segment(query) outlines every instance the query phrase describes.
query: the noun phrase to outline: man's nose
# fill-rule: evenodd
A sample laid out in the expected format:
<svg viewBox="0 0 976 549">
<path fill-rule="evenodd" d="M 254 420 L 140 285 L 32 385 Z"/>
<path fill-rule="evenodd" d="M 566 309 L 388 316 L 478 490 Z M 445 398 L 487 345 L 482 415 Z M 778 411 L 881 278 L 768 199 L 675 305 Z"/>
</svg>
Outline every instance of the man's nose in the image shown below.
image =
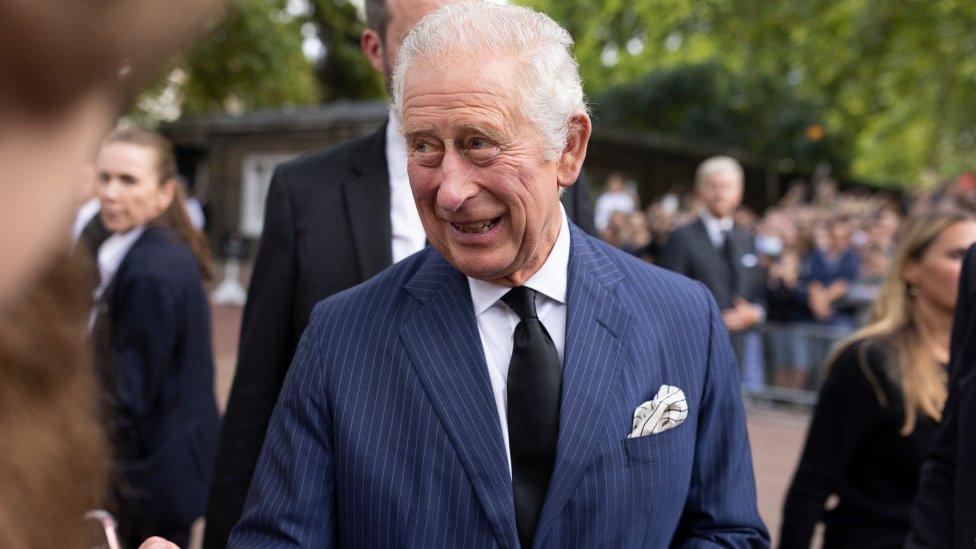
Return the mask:
<svg viewBox="0 0 976 549">
<path fill-rule="evenodd" d="M 100 182 L 98 192 L 100 199 L 106 201 L 114 201 L 118 196 L 118 192 L 119 184 L 113 179 L 106 182 Z"/>
<path fill-rule="evenodd" d="M 470 168 L 460 154 L 453 150 L 447 150 L 441 166 L 441 175 L 442 179 L 437 194 L 437 203 L 439 208 L 448 212 L 454 212 L 460 209 L 466 200 L 475 196 L 479 191 L 478 185 L 472 181 Z"/>
</svg>

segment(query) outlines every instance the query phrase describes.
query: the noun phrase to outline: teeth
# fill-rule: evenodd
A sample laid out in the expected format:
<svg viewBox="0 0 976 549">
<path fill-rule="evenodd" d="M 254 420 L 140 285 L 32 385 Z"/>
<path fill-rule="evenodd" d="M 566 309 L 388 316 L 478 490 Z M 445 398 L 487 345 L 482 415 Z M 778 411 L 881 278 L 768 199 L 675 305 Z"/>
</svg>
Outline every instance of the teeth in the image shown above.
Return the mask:
<svg viewBox="0 0 976 549">
<path fill-rule="evenodd" d="M 481 222 L 466 224 L 453 224 L 460 231 L 466 233 L 482 233 L 488 231 L 494 224 L 494 220 L 489 220 Z"/>
</svg>

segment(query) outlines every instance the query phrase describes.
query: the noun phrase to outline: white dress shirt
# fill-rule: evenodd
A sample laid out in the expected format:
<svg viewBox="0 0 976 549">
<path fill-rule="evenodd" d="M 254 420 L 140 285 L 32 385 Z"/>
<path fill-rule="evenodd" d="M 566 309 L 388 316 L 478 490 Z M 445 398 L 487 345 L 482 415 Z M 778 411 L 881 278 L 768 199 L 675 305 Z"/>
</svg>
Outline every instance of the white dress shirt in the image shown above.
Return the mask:
<svg viewBox="0 0 976 549">
<path fill-rule="evenodd" d="M 734 219 L 730 216 L 720 219 L 714 216 L 707 210 L 703 210 L 700 215 L 709 237 L 713 244 L 717 248 L 721 248 L 724 243 L 724 233 L 732 230 L 734 226 Z"/>
<path fill-rule="evenodd" d="M 386 127 L 386 156 L 390 182 L 392 245 L 392 257 L 394 263 L 403 259 L 424 248 L 426 244 L 426 235 L 419 216 L 409 183 L 407 171 L 407 153 L 405 140 L 391 120 Z"/>
<path fill-rule="evenodd" d="M 468 277 L 470 291 L 500 423 L 511 474 L 511 461 L 507 420 L 507 377 L 514 346 L 513 339 L 515 329 L 521 319 L 500 299 L 512 288 L 493 283 Z M 542 266 L 524 285 L 536 291 L 536 307 L 538 316 L 554 343 L 561 363 L 564 357 L 567 315 L 566 301 L 568 264 L 570 248 L 569 228 L 565 212 L 560 205 L 562 218 L 559 234 L 550 255 Z"/>
<path fill-rule="evenodd" d="M 100 280 L 99 285 L 94 292 L 94 301 L 98 301 L 113 279 L 118 269 L 130 250 L 145 230 L 145 226 L 140 226 L 123 233 L 113 233 L 98 247 L 97 258 Z M 93 328 L 97 313 L 97 305 L 91 312 L 89 318 L 89 330 Z"/>
<path fill-rule="evenodd" d="M 95 216 L 99 214 L 100 208 L 100 201 L 96 198 L 91 198 L 79 207 L 75 219 L 72 229 L 72 242 L 77 242 L 86 226 Z"/>
</svg>

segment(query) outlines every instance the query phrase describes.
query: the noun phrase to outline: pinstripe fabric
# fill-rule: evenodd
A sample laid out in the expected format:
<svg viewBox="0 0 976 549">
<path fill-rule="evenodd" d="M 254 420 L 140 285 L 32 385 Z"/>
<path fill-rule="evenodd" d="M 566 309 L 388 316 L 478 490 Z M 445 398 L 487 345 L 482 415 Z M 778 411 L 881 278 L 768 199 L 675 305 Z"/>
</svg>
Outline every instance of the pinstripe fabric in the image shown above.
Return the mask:
<svg viewBox="0 0 976 549">
<path fill-rule="evenodd" d="M 230 540 L 233 547 L 518 547 L 510 482 L 501 434 L 466 280 L 431 248 L 397 264 L 366 283 L 318 304 L 274 412 L 243 517 Z M 572 228 L 567 303 L 568 318 L 557 462 L 537 531 L 536 547 L 767 547 L 769 539 L 756 511 L 754 482 L 734 357 L 716 306 L 704 286 L 638 261 Z M 635 407 L 653 398 L 662 383 L 682 388 L 688 400 L 688 418 L 681 426 L 656 435 L 627 440 Z"/>
</svg>

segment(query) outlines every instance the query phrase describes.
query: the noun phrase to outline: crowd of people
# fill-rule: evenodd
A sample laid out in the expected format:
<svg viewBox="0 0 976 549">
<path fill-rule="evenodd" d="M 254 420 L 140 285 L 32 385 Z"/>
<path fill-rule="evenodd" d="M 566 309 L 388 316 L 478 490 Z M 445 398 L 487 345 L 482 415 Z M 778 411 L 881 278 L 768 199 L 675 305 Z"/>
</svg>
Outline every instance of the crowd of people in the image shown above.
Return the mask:
<svg viewBox="0 0 976 549">
<path fill-rule="evenodd" d="M 923 191 L 901 192 L 860 188 L 840 191 L 836 182 L 823 172 L 809 181 L 795 180 L 780 199 L 759 214 L 743 205 L 734 211 L 735 226 L 750 232 L 755 243 L 755 256 L 764 272 L 762 343 L 761 359 L 752 370 L 761 369 L 749 389 L 774 388 L 817 390 L 821 381 L 820 368 L 835 343 L 867 322 L 871 304 L 879 292 L 895 248 L 897 236 L 907 219 L 944 209 L 974 210 L 976 195 L 964 177 Z M 697 219 L 703 203 L 695 190 L 669 192 L 646 202 L 644 209 L 636 206 L 640 201 L 633 181 L 627 190 L 624 176 L 616 174 L 607 179 L 605 194 L 626 195 L 633 207 L 616 198 L 614 204 L 627 206 L 603 210 L 607 223 L 601 230 L 602 239 L 652 263 L 664 264 L 665 244 L 674 229 Z M 597 198 L 597 213 L 602 212 Z"/>
<path fill-rule="evenodd" d="M 206 517 L 204 546 L 629 547 L 711 546 L 769 547 L 770 536 L 758 512 L 740 383 L 821 390 L 807 442 L 784 508 L 781 547 L 808 547 L 815 523 L 827 523 L 827 547 L 962 547 L 976 536 L 973 460 L 976 405 L 972 379 L 976 254 L 972 183 L 906 196 L 840 191 L 825 171 L 793 187 L 760 217 L 742 206 L 745 174 L 736 159 L 716 156 L 700 163 L 691 193 L 657 196 L 644 211 L 626 178 L 614 175 L 592 209 L 582 169 L 592 128 L 569 33 L 541 12 L 492 2 L 366 0 L 362 51 L 387 82 L 392 119 L 374 134 L 285 163 L 275 170 L 243 320 L 239 360 L 226 414 L 220 419 L 214 399 L 210 309 L 204 288 L 212 274 L 210 251 L 179 181 L 172 145 L 152 130 L 113 127 L 134 93 L 170 51 L 196 36 L 218 10 L 219 2 L 134 0 L 93 14 L 86 4 L 0 1 L 0 155 L 6 167 L 0 192 L 0 458 L 0 547 L 83 547 L 120 542 L 112 527 L 96 542 L 81 517 L 100 506 L 114 513 L 124 546 L 186 546 L 193 521 Z M 833 493 L 840 502 L 826 513 L 823 502 Z"/>
</svg>

